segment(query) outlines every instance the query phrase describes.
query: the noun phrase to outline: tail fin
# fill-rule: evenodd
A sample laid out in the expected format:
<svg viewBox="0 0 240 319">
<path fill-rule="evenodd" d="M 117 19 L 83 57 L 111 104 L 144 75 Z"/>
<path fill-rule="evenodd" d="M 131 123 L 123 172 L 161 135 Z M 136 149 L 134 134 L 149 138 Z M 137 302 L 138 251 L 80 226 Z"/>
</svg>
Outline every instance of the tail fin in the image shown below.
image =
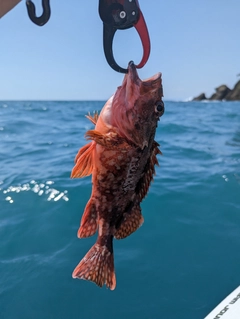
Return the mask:
<svg viewBox="0 0 240 319">
<path fill-rule="evenodd" d="M 116 279 L 114 269 L 114 264 L 113 253 L 110 252 L 106 246 L 102 246 L 96 243 L 89 251 L 81 261 L 78 265 L 73 272 L 72 277 L 75 278 L 87 280 L 94 282 L 101 287 L 105 284 L 109 289 L 114 290 L 116 286 Z"/>
</svg>

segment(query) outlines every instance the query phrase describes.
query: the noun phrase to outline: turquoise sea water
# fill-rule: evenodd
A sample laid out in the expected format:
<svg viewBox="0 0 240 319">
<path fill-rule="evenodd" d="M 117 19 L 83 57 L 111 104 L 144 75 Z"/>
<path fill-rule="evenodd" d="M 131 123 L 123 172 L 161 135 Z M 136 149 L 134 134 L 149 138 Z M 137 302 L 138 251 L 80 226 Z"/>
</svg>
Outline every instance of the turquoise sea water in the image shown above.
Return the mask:
<svg viewBox="0 0 240 319">
<path fill-rule="evenodd" d="M 115 264 L 117 286 L 114 292 L 85 281 L 71 279 L 72 271 L 97 238 L 78 239 L 76 235 L 82 213 L 91 191 L 91 178 L 71 180 L 70 175 L 74 158 L 79 148 L 85 144 L 84 133 L 93 126 L 84 116 L 89 111 L 100 110 L 105 102 L 0 102 L 0 319 L 96 319 L 128 318 L 147 319 L 202 319 L 227 295 L 240 284 L 240 103 L 165 102 L 166 111 L 159 124 L 156 139 L 161 145 L 163 156 L 159 157 L 160 167 L 147 197 L 142 204 L 142 210 L 145 220 L 143 226 L 135 233 L 123 240 L 114 242 Z"/>
</svg>

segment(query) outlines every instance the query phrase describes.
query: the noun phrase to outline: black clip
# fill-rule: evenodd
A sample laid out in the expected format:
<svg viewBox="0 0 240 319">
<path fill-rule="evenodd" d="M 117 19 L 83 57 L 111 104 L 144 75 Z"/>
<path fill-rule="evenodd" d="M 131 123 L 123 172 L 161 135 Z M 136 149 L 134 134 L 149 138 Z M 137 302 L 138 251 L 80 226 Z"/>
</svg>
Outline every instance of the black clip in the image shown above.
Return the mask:
<svg viewBox="0 0 240 319">
<path fill-rule="evenodd" d="M 47 23 L 50 17 L 51 13 L 51 12 L 49 1 L 51 0 L 42 0 L 43 14 L 39 17 L 36 16 L 36 11 L 34 3 L 30 0 L 27 0 L 26 2 L 28 14 L 32 22 L 39 26 L 42 26 Z"/>
<path fill-rule="evenodd" d="M 127 73 L 129 69 L 125 69 L 119 66 L 114 59 L 112 47 L 113 45 L 113 40 L 115 33 L 118 29 L 122 30 L 130 28 L 134 26 L 137 30 L 140 36 L 142 43 L 144 52 L 142 60 L 136 67 L 139 68 L 143 67 L 147 61 L 150 53 L 150 41 L 148 32 L 146 24 L 137 0 L 99 0 L 99 15 L 103 22 L 103 43 L 105 56 L 109 65 L 117 72 Z"/>
</svg>

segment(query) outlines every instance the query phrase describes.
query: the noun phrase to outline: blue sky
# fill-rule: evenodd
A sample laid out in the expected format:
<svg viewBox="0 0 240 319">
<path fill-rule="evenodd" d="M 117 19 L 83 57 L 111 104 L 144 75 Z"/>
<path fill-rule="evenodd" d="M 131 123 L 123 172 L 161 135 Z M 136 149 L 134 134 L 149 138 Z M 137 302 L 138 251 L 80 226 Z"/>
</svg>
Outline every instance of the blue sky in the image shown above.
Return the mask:
<svg viewBox="0 0 240 319">
<path fill-rule="evenodd" d="M 48 23 L 42 27 L 36 26 L 29 20 L 26 9 L 25 1 L 20 2 L 17 6 L 0 20 L 1 47 L 0 72 L 0 100 L 103 100 L 108 99 L 122 82 L 123 75 L 112 70 L 108 65 L 104 56 L 102 44 L 102 22 L 98 14 L 98 0 L 75 0 L 67 1 L 51 0 L 52 15 Z M 214 88 L 224 83 L 232 88 L 238 79 L 237 75 L 240 71 L 240 0 L 234 0 L 174 0 L 139 0 L 140 6 L 147 22 L 151 40 L 151 53 L 148 63 L 139 72 L 140 78 L 146 78 L 160 71 L 163 75 L 164 96 L 166 100 L 183 100 L 204 92 L 209 95 L 214 92 Z M 136 31 L 134 28 L 118 32 L 115 37 L 114 46 L 115 58 L 121 66 L 125 67 L 130 59 L 139 63 L 142 56 L 142 46 Z M 37 7 L 37 13 L 41 14 L 41 0 L 33 0 Z"/>
</svg>

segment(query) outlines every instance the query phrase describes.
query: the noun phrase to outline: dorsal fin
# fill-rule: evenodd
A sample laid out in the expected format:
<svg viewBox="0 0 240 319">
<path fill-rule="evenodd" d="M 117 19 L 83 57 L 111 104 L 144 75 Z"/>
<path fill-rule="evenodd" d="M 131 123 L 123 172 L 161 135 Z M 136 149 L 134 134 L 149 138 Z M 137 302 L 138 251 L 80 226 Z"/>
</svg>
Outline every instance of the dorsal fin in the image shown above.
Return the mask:
<svg viewBox="0 0 240 319">
<path fill-rule="evenodd" d="M 158 149 L 159 144 L 155 141 L 154 141 L 152 146 L 152 150 L 148 161 L 146 165 L 144 170 L 144 174 L 140 180 L 139 181 L 136 187 L 136 192 L 138 196 L 140 201 L 145 197 L 148 191 L 150 184 L 153 179 L 153 177 L 155 174 L 155 167 L 153 166 L 158 165 L 159 167 L 159 164 L 156 156 L 159 154 L 162 154 L 159 148 Z"/>
<path fill-rule="evenodd" d="M 94 141 L 91 142 L 81 148 L 75 158 L 75 162 L 76 164 L 73 169 L 71 174 L 71 178 L 79 178 L 90 175 L 92 174 L 93 166 L 93 152 L 95 148 L 96 144 Z"/>
<path fill-rule="evenodd" d="M 99 115 L 97 111 L 95 111 L 92 116 L 89 111 L 88 115 L 86 115 L 86 119 L 87 118 L 95 125 L 96 125 Z"/>
</svg>

